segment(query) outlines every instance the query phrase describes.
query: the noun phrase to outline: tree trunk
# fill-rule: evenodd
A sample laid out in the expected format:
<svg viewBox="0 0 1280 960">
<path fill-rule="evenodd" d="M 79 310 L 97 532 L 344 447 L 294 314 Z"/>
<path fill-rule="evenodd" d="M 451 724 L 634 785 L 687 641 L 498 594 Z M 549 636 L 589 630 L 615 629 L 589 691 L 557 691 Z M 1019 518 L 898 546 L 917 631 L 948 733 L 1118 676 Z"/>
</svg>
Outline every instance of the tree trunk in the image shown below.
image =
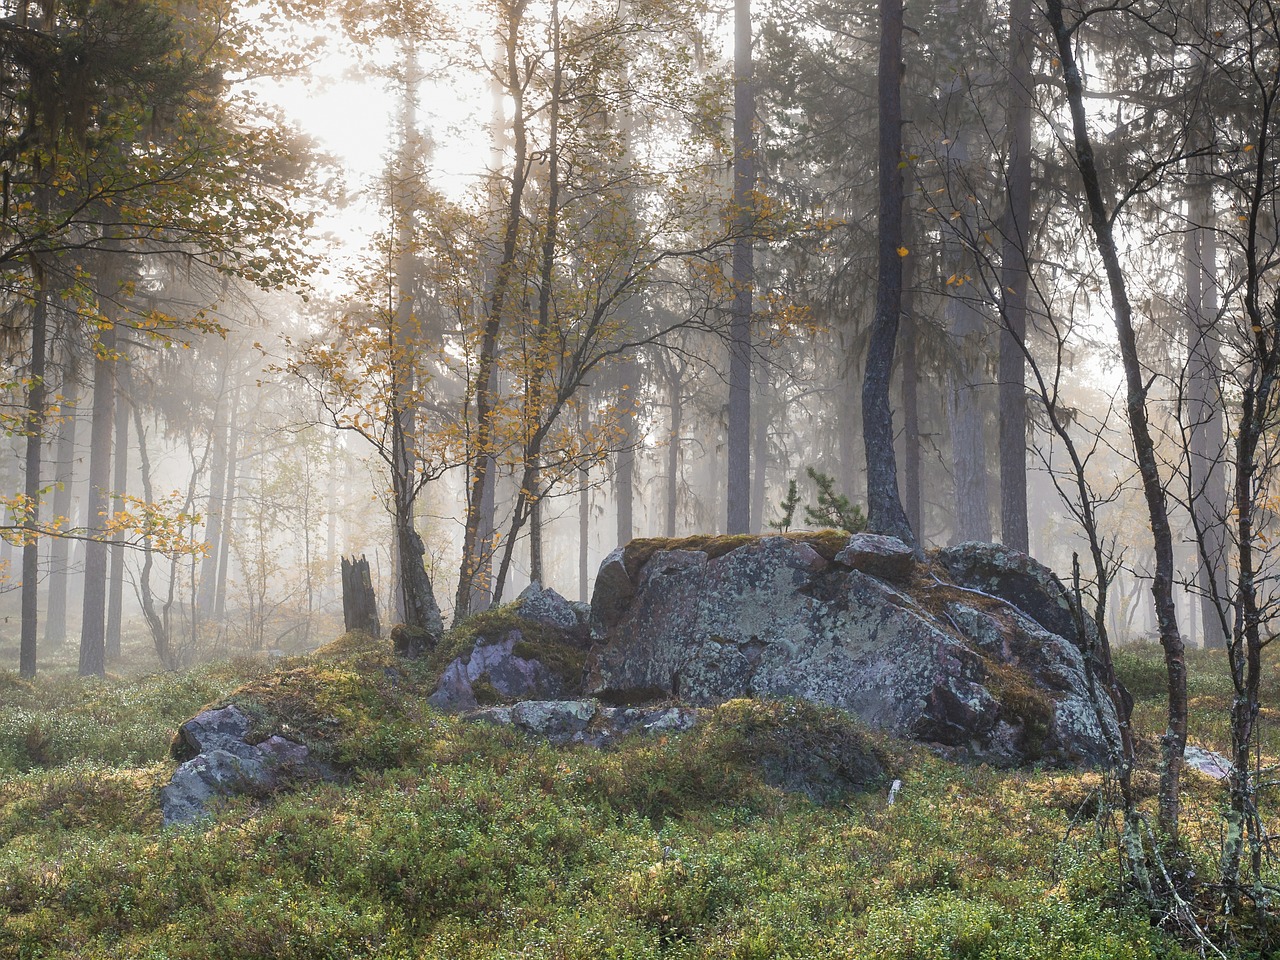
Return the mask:
<svg viewBox="0 0 1280 960">
<path fill-rule="evenodd" d="M 590 601 L 589 588 L 589 544 L 590 522 L 590 474 L 587 466 L 579 469 L 580 481 L 578 524 L 578 564 L 579 600 L 585 602 Z"/>
<path fill-rule="evenodd" d="M 1075 58 L 1072 32 L 1065 26 L 1062 0 L 1048 0 L 1047 12 L 1055 37 L 1072 121 L 1075 150 L 1090 215 L 1091 228 L 1107 275 L 1126 384 L 1126 405 L 1132 442 L 1148 509 L 1155 559 L 1152 592 L 1167 676 L 1167 729 L 1162 738 L 1162 765 L 1158 801 L 1158 820 L 1172 847 L 1177 847 L 1180 810 L 1180 783 L 1187 733 L 1188 708 L 1184 646 L 1178 627 L 1173 595 L 1173 543 L 1165 492 L 1147 417 L 1145 374 L 1138 355 L 1131 304 L 1113 236 L 1112 215 L 1105 202 L 1087 124 L 1083 84 Z"/>
<path fill-rule="evenodd" d="M 1010 59 L 1008 82 L 1007 183 L 1007 208 L 1003 233 L 1001 279 L 1003 313 L 999 344 L 998 383 L 1001 521 L 1002 543 L 1024 553 L 1029 551 L 1027 484 L 1027 417 L 1024 345 L 1027 321 L 1027 296 L 1029 285 L 1028 251 L 1031 217 L 1031 106 L 1032 97 L 1031 50 L 1033 36 L 1031 24 L 1032 8 L 1031 0 L 1012 0 L 1009 13 Z"/>
<path fill-rule="evenodd" d="M 177 663 L 173 651 L 167 616 L 162 617 L 156 609 L 154 595 L 151 585 L 151 574 L 154 564 L 154 555 L 151 538 L 143 536 L 143 565 L 138 577 L 137 588 L 140 603 L 145 621 L 152 636 L 155 652 L 162 665 L 167 669 L 176 669 Z M 146 434 L 141 417 L 141 407 L 133 403 L 132 412 L 139 457 L 139 475 L 144 501 L 153 502 L 151 470 Z"/>
<path fill-rule="evenodd" d="M 630 357 L 620 365 L 620 418 L 622 430 L 621 446 L 617 452 L 615 481 L 617 510 L 616 524 L 617 544 L 621 546 L 626 544 L 634 537 L 634 505 L 636 428 L 640 372 L 638 363 Z"/>
<path fill-rule="evenodd" d="M 1188 341 L 1187 402 L 1191 503 L 1199 547 L 1197 578 L 1204 647 L 1224 650 L 1227 641 L 1226 625 L 1228 617 L 1225 526 L 1227 522 L 1226 485 L 1223 466 L 1225 441 L 1220 386 L 1221 348 L 1215 329 L 1218 311 L 1216 264 L 1217 255 L 1212 192 L 1212 160 L 1205 155 L 1189 159 L 1192 175 L 1188 228 L 1185 237 L 1184 267 L 1187 292 Z"/>
<path fill-rule="evenodd" d="M 479 566 L 478 560 L 482 510 L 487 478 L 491 471 L 494 433 L 493 372 L 496 364 L 498 335 L 505 312 L 517 254 L 520 233 L 523 196 L 528 174 L 527 138 L 520 67 L 518 37 L 525 6 L 522 1 L 507 6 L 505 45 L 507 93 L 513 100 L 513 148 L 512 185 L 507 207 L 501 259 L 494 274 L 493 287 L 481 340 L 475 383 L 475 441 L 468 452 L 473 458 L 468 486 L 467 507 L 454 616 L 455 624 L 469 613 L 473 587 Z"/>
<path fill-rule="evenodd" d="M 902 353 L 900 387 L 904 421 L 903 438 L 904 461 L 903 480 L 904 511 L 910 528 L 921 545 L 927 542 L 923 521 L 921 473 L 922 459 L 919 412 L 918 323 L 915 314 L 914 281 L 916 258 L 908 256 L 903 266 L 902 317 Z M 904 242 L 909 248 L 915 237 L 908 219 L 904 232 L 907 238 Z"/>
<path fill-rule="evenodd" d="M 72 540 L 62 537 L 50 537 L 49 542 L 48 567 L 48 580 L 45 621 L 43 634 L 45 647 L 51 650 L 60 648 L 66 640 L 67 624 L 67 599 Z M 55 488 L 52 505 L 53 520 L 70 516 L 72 503 L 72 490 L 75 479 L 75 436 L 78 416 L 77 401 L 73 398 L 62 406 L 55 452 Z M 64 386 L 64 390 L 71 390 L 70 384 Z"/>
<path fill-rule="evenodd" d="M 211 445 L 209 494 L 205 511 L 205 539 L 208 549 L 201 561 L 196 607 L 197 616 L 202 620 L 211 615 L 216 604 L 217 563 L 221 553 L 221 541 L 224 535 L 223 522 L 227 472 L 227 436 L 230 398 L 226 394 L 226 366 L 232 361 L 224 350 L 218 381 L 218 391 L 210 440 Z"/>
<path fill-rule="evenodd" d="M 770 378 L 767 366 L 756 365 L 753 378 L 756 387 L 753 420 L 754 442 L 751 507 L 751 532 L 759 534 L 763 531 L 764 521 L 768 466 L 770 460 L 768 447 L 769 403 Z"/>
<path fill-rule="evenodd" d="M 894 536 L 913 546 L 917 543 L 905 515 L 899 495 L 889 392 L 901 310 L 903 249 L 902 242 L 903 182 L 900 166 L 901 148 L 902 0 L 880 0 L 880 22 L 881 36 L 878 73 L 879 129 L 878 165 L 879 187 L 879 260 L 876 303 L 863 384 L 863 428 L 868 480 L 868 528 L 873 532 Z"/>
<path fill-rule="evenodd" d="M 214 620 L 220 623 L 225 620 L 226 600 L 226 587 L 230 557 L 230 545 L 236 531 L 236 515 L 235 511 L 239 464 L 241 383 L 237 384 L 232 396 L 229 421 L 229 432 L 227 444 L 227 466 L 218 559 L 213 614 Z"/>
<path fill-rule="evenodd" d="M 665 535 L 670 538 L 676 537 L 679 487 L 681 478 L 681 435 L 683 428 L 683 386 L 681 368 L 672 363 L 670 367 L 667 385 L 670 423 L 670 435 L 667 453 L 667 480 L 665 522 Z"/>
<path fill-rule="evenodd" d="M 130 365 L 122 350 L 115 367 L 117 389 L 114 430 L 114 467 L 113 486 L 115 511 L 122 511 L 125 506 L 124 498 L 128 483 L 130 404 L 128 398 L 130 379 Z M 110 572 L 106 626 L 106 655 L 108 662 L 118 661 L 121 655 L 121 644 L 125 550 L 124 543 L 118 540 L 110 548 Z"/>
<path fill-rule="evenodd" d="M 363 556 L 349 560 L 345 556 L 341 558 L 341 580 L 345 631 L 360 630 L 376 638 L 381 636 L 377 611 L 376 594 L 372 584 L 368 560 Z"/>
<path fill-rule="evenodd" d="M 727 534 L 743 534 L 751 530 L 750 447 L 751 333 L 753 273 L 753 244 L 750 235 L 754 203 L 754 111 L 750 0 L 735 0 L 734 93 L 734 206 L 737 232 L 732 251 L 732 278 L 734 295 L 731 314 L 729 380 L 727 470 Z"/>
<path fill-rule="evenodd" d="M 39 556 L 38 534 L 42 435 L 45 427 L 47 327 L 48 294 L 46 273 L 40 263 L 32 262 L 35 301 L 32 313 L 32 347 L 28 371 L 29 383 L 24 429 L 26 433 L 24 492 L 26 507 L 23 525 L 26 530 L 22 555 L 20 658 L 20 677 L 34 679 L 37 669 L 37 655 Z"/>
<path fill-rule="evenodd" d="M 992 534 L 987 477 L 987 462 L 983 392 L 986 319 L 966 296 L 963 289 L 948 297 L 946 310 L 953 354 L 948 373 L 949 389 L 948 396 L 956 516 L 955 541 L 990 542 Z M 965 288 L 972 291 L 973 287 L 966 283 Z"/>
<path fill-rule="evenodd" d="M 110 503 L 109 496 L 115 387 L 114 374 L 114 350 L 117 339 L 115 325 L 110 325 L 100 332 L 100 350 L 94 363 L 88 496 L 86 500 L 86 526 L 89 538 L 85 543 L 83 612 L 81 628 L 79 668 L 79 676 L 104 676 L 106 663 L 105 624 L 107 585 L 107 570 L 110 547 L 104 527 Z"/>
<path fill-rule="evenodd" d="M 342 557 L 341 564 L 344 626 L 347 631 L 360 630 L 376 638 L 381 636 L 375 591 L 372 584 L 369 562 L 362 554 L 359 559 Z"/>
<path fill-rule="evenodd" d="M 552 336 L 551 313 L 560 200 L 560 115 L 563 74 L 561 51 L 561 29 L 558 0 L 551 0 L 552 51 L 553 69 L 548 125 L 546 218 L 543 231 L 534 347 L 533 368 L 529 373 L 528 412 L 533 427 L 537 429 L 542 424 L 544 379 L 550 371 L 553 352 L 558 349 Z M 528 478 L 530 537 L 530 580 L 545 587 L 546 580 L 543 562 L 543 512 L 540 456 L 526 449 L 526 473 Z"/>
</svg>

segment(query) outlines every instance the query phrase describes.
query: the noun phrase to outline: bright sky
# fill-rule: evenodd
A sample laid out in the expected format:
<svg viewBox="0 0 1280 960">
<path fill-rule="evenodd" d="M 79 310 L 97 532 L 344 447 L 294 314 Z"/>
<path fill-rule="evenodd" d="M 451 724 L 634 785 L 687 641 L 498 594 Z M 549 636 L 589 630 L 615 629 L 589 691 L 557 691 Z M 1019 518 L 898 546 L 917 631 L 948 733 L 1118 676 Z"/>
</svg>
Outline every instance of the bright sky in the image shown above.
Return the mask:
<svg viewBox="0 0 1280 960">
<path fill-rule="evenodd" d="M 282 80 L 264 80 L 254 84 L 256 93 L 267 102 L 276 104 L 325 152 L 332 156 L 345 176 L 349 204 L 341 208 L 337 202 L 321 216 L 317 231 L 334 235 L 340 245 L 339 257 L 356 255 L 372 233 L 384 225 L 378 211 L 376 197 L 369 196 L 395 150 L 396 121 L 401 107 L 402 92 L 394 82 L 365 68 L 336 42 L 315 65 L 310 77 Z M 489 99 L 480 78 L 460 78 L 457 71 L 432 62 L 424 53 L 419 66 L 424 77 L 417 102 L 417 129 L 434 145 L 428 172 L 431 186 L 461 199 L 489 160 Z"/>
</svg>

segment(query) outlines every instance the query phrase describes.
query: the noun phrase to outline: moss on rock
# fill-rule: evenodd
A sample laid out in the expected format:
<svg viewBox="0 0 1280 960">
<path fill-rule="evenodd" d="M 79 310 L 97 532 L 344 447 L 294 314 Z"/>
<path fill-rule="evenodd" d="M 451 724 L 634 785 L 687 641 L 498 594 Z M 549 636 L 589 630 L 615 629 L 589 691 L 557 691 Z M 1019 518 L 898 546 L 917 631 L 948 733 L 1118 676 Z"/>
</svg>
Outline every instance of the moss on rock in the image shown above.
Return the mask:
<svg viewBox="0 0 1280 960">
<path fill-rule="evenodd" d="M 773 537 L 780 537 L 793 542 L 807 544 L 825 560 L 830 561 L 849 543 L 850 533 L 827 528 L 826 530 L 789 532 L 781 534 L 697 535 L 680 538 L 638 538 L 625 545 L 623 562 L 627 573 L 634 581 L 647 562 L 658 552 L 680 550 L 703 553 L 710 559 L 717 559 L 739 548 Z"/>
</svg>

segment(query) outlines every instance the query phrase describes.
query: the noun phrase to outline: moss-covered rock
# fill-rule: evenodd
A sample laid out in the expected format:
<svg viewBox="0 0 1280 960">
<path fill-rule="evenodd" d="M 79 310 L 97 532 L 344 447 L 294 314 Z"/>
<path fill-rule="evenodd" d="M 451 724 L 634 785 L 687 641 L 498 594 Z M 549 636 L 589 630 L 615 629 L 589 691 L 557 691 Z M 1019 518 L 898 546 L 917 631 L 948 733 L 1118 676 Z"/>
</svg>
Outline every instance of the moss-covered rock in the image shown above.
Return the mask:
<svg viewBox="0 0 1280 960">
<path fill-rule="evenodd" d="M 446 637 L 452 657 L 443 664 L 429 703 L 441 710 L 459 711 L 520 700 L 578 696 L 582 692 L 588 631 L 584 619 L 554 591 L 531 587 L 514 603 L 471 617 Z"/>
<path fill-rule="evenodd" d="M 948 564 L 919 565 L 909 550 L 871 539 L 851 550 L 849 534 L 711 537 L 635 541 L 609 558 L 593 599 L 600 635 L 589 661 L 588 692 L 614 704 L 672 697 L 704 706 L 736 698 L 796 698 L 846 709 L 867 723 L 934 744 L 954 754 L 1003 764 L 1096 762 L 1105 758 L 1116 729 L 1110 702 L 1092 703 L 1084 660 L 1063 613 L 1061 584 L 1035 562 L 983 547 L 971 561 L 963 551 L 948 553 Z M 997 561 L 1006 579 L 982 578 L 982 588 L 954 584 L 947 572 L 954 566 L 972 580 Z"/>
</svg>

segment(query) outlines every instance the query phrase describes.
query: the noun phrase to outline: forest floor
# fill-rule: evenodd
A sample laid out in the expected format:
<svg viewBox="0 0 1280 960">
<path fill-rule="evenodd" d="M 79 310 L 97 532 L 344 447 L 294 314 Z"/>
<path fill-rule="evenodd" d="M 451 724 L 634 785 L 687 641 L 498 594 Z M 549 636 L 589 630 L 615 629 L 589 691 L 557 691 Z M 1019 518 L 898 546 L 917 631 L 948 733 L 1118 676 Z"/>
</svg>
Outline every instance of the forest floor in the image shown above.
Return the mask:
<svg viewBox="0 0 1280 960">
<path fill-rule="evenodd" d="M 859 732 L 887 764 L 884 781 L 826 806 L 770 785 L 766 764 L 828 741 L 841 722 L 829 712 L 794 704 L 727 703 L 689 733 L 628 739 L 609 751 L 539 744 L 511 731 L 436 714 L 424 704 L 435 665 L 398 665 L 384 649 L 345 640 L 310 658 L 223 661 L 182 672 L 81 681 L 60 661 L 32 684 L 0 671 L 0 958 L 657 958 L 843 957 L 894 960 L 1183 957 L 1175 937 L 1153 927 L 1120 882 L 1108 783 L 1096 772 L 1005 770 L 948 763 L 915 746 Z M 270 723 L 310 742 L 341 775 L 332 781 L 303 782 L 276 797 L 241 797 L 195 828 L 162 829 L 158 792 L 176 767 L 167 750 L 177 724 L 246 683 L 239 699 L 272 704 Z M 1192 658 L 1193 742 L 1223 750 L 1231 689 L 1220 654 L 1196 653 Z M 1144 754 L 1153 758 L 1162 722 L 1159 650 L 1130 646 L 1116 660 L 1138 701 L 1135 719 Z M 1213 876 L 1224 788 L 1201 774 L 1187 775 L 1188 852 L 1201 878 Z M 1280 757 L 1280 726 L 1274 706 L 1265 719 L 1265 754 Z M 1280 705 L 1280 673 L 1274 656 L 1267 664 L 1265 702 Z M 1247 918 L 1208 931 L 1221 944 L 1246 931 Z M 1260 797 L 1273 825 L 1280 798 L 1274 786 Z M 1155 774 L 1144 771 L 1137 782 L 1149 797 Z M 903 782 L 892 806 L 887 793 L 894 778 Z"/>
</svg>

